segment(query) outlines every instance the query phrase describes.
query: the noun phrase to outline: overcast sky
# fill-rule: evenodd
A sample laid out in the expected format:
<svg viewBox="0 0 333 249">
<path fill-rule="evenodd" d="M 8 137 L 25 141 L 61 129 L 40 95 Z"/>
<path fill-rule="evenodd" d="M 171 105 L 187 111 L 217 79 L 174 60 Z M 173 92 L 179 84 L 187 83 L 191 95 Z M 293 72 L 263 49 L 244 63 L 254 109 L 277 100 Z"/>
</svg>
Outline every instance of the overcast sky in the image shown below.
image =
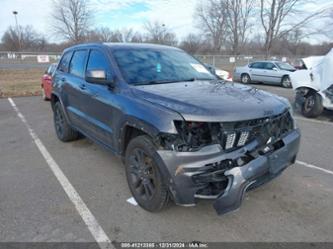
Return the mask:
<svg viewBox="0 0 333 249">
<path fill-rule="evenodd" d="M 106 26 L 112 29 L 132 28 L 139 31 L 142 30 L 143 23 L 147 21 L 153 21 L 157 20 L 164 24 L 175 32 L 179 38 L 182 38 L 190 32 L 199 32 L 196 27 L 194 14 L 196 4 L 202 0 L 90 0 L 90 6 L 94 11 L 94 17 L 93 22 L 95 27 L 102 26 Z M 52 0 L 0 0 L 0 37 L 9 25 L 15 25 L 15 20 L 12 11 L 14 10 L 18 11 L 18 21 L 20 25 L 31 25 L 39 32 L 44 33 L 47 37 L 53 41 L 57 41 L 55 37 L 51 37 L 50 27 L 51 21 L 50 14 L 52 10 Z M 318 0 L 303 7 L 308 11 L 312 11 L 327 6 L 333 6 L 333 0 Z M 321 41 L 325 38 L 319 38 L 314 40 Z"/>
</svg>

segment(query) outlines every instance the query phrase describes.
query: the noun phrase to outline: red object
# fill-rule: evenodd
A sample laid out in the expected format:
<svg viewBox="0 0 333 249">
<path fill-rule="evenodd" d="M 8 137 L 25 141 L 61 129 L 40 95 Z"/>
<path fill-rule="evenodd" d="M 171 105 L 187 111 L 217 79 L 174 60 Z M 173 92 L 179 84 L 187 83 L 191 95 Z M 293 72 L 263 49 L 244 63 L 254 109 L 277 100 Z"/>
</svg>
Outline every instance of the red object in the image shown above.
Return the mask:
<svg viewBox="0 0 333 249">
<path fill-rule="evenodd" d="M 51 99 L 52 87 L 52 75 L 56 67 L 56 64 L 51 64 L 45 72 L 43 76 L 42 75 L 41 85 L 43 93 L 42 95 L 44 100 L 49 100 Z"/>
<path fill-rule="evenodd" d="M 226 81 L 227 80 L 228 81 L 232 81 L 233 80 L 231 75 L 229 71 L 228 74 Z"/>
</svg>

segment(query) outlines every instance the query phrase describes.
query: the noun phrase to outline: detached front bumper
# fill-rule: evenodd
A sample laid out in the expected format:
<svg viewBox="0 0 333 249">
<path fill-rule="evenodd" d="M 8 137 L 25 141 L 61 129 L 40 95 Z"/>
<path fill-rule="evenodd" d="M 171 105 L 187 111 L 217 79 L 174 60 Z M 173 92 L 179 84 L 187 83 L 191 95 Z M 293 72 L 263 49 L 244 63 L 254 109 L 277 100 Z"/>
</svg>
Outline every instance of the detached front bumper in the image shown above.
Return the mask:
<svg viewBox="0 0 333 249">
<path fill-rule="evenodd" d="M 200 150 L 195 152 L 182 152 L 163 150 L 159 150 L 158 152 L 165 166 L 168 176 L 168 184 L 173 195 L 175 202 L 180 205 L 189 206 L 195 205 L 195 198 L 215 199 L 214 206 L 218 214 L 223 214 L 239 208 L 245 193 L 247 189 L 256 187 L 272 179 L 281 173 L 285 168 L 294 163 L 299 149 L 300 139 L 300 133 L 297 128 L 284 136 L 273 144 L 260 146 L 256 140 L 237 150 L 227 153 L 223 152 L 221 146 L 217 144 L 204 147 Z"/>
</svg>

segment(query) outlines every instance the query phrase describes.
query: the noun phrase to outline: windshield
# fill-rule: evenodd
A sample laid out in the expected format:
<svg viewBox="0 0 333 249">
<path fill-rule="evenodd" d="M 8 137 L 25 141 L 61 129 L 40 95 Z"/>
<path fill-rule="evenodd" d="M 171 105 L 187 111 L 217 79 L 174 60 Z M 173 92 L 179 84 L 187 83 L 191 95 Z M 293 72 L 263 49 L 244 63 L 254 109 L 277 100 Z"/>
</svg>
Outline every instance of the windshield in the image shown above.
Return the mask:
<svg viewBox="0 0 333 249">
<path fill-rule="evenodd" d="M 283 63 L 280 62 L 276 63 L 281 70 L 295 70 L 295 68 L 289 64 L 287 63 Z"/>
<path fill-rule="evenodd" d="M 125 80 L 130 84 L 138 85 L 143 84 L 154 84 L 185 81 L 204 80 L 212 80 L 217 78 L 210 73 L 207 69 L 194 58 L 182 51 L 168 49 L 168 50 L 135 49 L 129 49 L 127 48 L 123 50 L 117 50 L 113 52 L 115 59 Z"/>
</svg>

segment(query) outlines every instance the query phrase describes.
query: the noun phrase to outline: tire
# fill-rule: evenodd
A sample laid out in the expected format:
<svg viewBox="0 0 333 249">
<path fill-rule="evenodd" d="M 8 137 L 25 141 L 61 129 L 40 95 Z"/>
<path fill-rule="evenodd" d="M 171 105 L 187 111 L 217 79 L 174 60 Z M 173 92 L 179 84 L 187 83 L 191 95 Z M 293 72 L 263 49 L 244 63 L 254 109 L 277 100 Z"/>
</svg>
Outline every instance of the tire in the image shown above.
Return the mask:
<svg viewBox="0 0 333 249">
<path fill-rule="evenodd" d="M 246 73 L 245 73 L 241 75 L 241 83 L 246 84 L 247 84 L 251 83 L 251 79 L 249 75 Z"/>
<path fill-rule="evenodd" d="M 291 88 L 292 86 L 290 79 L 291 78 L 287 75 L 286 75 L 282 77 L 281 82 L 282 87 L 287 88 Z"/>
<path fill-rule="evenodd" d="M 75 140 L 79 138 L 79 132 L 78 132 L 71 127 L 68 123 L 64 115 L 63 109 L 61 104 L 58 100 L 54 105 L 53 111 L 54 113 L 54 125 L 56 133 L 58 139 L 64 142 L 67 142 Z"/>
<path fill-rule="evenodd" d="M 144 209 L 150 212 L 158 212 L 167 207 L 169 200 L 169 191 L 163 180 L 159 166 L 160 159 L 149 137 L 145 135 L 141 135 L 136 137 L 130 141 L 125 154 L 125 161 L 126 173 L 128 185 L 133 196 L 139 205 Z"/>
<path fill-rule="evenodd" d="M 311 91 L 305 96 L 305 100 L 302 106 L 302 114 L 306 117 L 310 118 L 314 118 L 318 116 L 322 113 L 323 109 L 322 100 L 321 96 L 317 93 L 313 91 Z"/>
</svg>

